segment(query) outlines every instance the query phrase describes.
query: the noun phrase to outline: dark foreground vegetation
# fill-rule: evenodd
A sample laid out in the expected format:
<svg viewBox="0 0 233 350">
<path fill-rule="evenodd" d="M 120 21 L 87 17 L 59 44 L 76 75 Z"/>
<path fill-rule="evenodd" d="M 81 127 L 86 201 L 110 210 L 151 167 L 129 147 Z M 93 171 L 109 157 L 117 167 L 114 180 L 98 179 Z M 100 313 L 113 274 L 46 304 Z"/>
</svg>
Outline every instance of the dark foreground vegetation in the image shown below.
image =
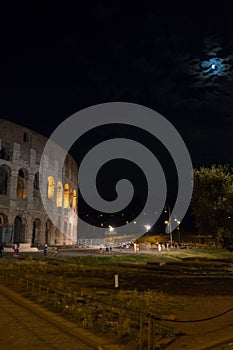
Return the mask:
<svg viewBox="0 0 233 350">
<path fill-rule="evenodd" d="M 24 295 L 77 323 L 99 334 L 115 337 L 117 342 L 123 343 L 136 349 L 143 349 L 148 347 L 148 342 L 154 343 L 154 348 L 162 349 L 177 336 L 173 330 L 172 325 L 162 321 L 172 318 L 176 308 L 175 298 L 177 294 L 196 295 L 231 295 L 232 291 L 233 269 L 233 254 L 225 249 L 201 249 L 179 250 L 154 254 L 120 254 L 66 257 L 61 254 L 46 257 L 37 255 L 25 254 L 14 258 L 2 259 L 0 265 L 2 281 Z"/>
</svg>

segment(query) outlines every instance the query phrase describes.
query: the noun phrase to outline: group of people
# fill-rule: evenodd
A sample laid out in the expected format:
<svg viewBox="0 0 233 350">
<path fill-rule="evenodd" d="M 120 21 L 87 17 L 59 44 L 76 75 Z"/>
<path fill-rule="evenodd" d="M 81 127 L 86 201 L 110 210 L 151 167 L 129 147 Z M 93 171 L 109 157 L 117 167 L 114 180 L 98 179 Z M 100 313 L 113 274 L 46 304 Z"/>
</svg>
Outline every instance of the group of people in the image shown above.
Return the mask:
<svg viewBox="0 0 233 350">
<path fill-rule="evenodd" d="M 14 257 L 15 255 L 16 257 L 19 253 L 20 245 L 19 243 L 13 243 L 12 248 Z M 0 258 L 4 257 L 3 256 L 4 248 L 4 244 L 2 243 L 0 243 Z M 45 243 L 43 251 L 45 257 L 46 255 L 47 257 L 48 251 L 48 245 L 46 244 Z M 54 255 L 55 255 L 56 252 L 57 254 L 57 249 L 53 251 Z"/>
<path fill-rule="evenodd" d="M 112 247 L 111 244 L 108 248 L 108 246 L 105 247 L 105 251 L 107 252 L 111 252 L 112 251 Z M 104 251 L 104 246 L 102 243 L 100 246 L 100 253 L 103 253 Z"/>
</svg>

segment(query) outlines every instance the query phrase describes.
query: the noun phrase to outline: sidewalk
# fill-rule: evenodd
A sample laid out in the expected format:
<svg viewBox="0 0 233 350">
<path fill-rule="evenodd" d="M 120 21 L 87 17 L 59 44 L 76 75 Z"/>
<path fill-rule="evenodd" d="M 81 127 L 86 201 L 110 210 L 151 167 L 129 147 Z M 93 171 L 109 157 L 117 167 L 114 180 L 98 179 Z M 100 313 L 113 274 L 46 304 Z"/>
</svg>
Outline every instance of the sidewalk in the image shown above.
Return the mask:
<svg viewBox="0 0 233 350">
<path fill-rule="evenodd" d="M 27 309 L 30 313 L 52 325 L 59 329 L 59 334 L 68 334 L 84 344 L 83 349 L 110 350 L 122 350 L 126 347 L 115 344 L 109 339 L 104 338 L 97 336 L 93 334 L 89 331 L 83 328 L 77 326 L 76 324 L 64 319 L 59 315 L 48 310 L 42 307 L 23 297 L 12 290 L 0 284 L 0 295 L 15 304 L 10 308 L 14 308 L 15 315 L 17 315 L 17 310 L 23 308 Z M 11 324 L 9 324 L 8 327 L 0 328 L 1 338 L 8 339 L 18 339 L 19 329 L 16 327 L 11 328 Z M 25 324 L 28 329 L 30 334 L 30 328 L 28 324 L 28 318 L 27 317 L 20 319 L 19 326 Z M 20 349 L 20 344 L 18 344 L 18 349 Z M 3 349 L 1 346 L 3 344 L 0 344 L 0 348 Z M 0 306 L 7 308 L 6 304 L 5 306 Z M 45 335 L 46 333 L 46 329 L 44 329 Z M 86 343 L 87 347 L 84 347 Z M 28 349 L 24 347 L 25 350 Z"/>
</svg>

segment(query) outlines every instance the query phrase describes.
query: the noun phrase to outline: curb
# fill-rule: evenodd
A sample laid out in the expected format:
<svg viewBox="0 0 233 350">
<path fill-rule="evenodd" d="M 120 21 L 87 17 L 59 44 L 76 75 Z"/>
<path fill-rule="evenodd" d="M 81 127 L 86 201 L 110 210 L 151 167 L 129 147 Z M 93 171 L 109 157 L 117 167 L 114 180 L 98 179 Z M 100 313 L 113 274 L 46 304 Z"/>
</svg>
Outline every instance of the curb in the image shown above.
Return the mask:
<svg viewBox="0 0 233 350">
<path fill-rule="evenodd" d="M 99 350 L 126 350 L 125 346 L 121 345 L 113 344 L 110 339 L 106 338 L 99 337 L 95 335 L 89 331 L 83 328 L 76 325 L 76 324 L 64 319 L 64 318 L 57 314 L 25 298 L 6 286 L 0 285 L 0 293 L 2 294 L 15 303 L 27 309 L 39 317 L 54 325 L 62 331 L 67 333 L 77 338 L 94 349 Z"/>
</svg>

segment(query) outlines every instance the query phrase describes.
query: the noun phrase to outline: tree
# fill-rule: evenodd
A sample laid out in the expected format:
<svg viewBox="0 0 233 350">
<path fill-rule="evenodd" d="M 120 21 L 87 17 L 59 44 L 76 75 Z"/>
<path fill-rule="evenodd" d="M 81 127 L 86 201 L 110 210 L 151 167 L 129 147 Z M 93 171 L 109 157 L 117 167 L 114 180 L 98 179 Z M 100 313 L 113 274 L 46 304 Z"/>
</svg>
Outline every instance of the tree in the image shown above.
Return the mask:
<svg viewBox="0 0 233 350">
<path fill-rule="evenodd" d="M 211 235 L 220 241 L 224 241 L 224 231 L 226 236 L 233 235 L 233 176 L 228 165 L 213 165 L 209 168 L 202 167 L 199 169 L 194 169 L 194 186 L 191 204 L 192 215 L 194 216 L 195 224 L 199 234 Z M 227 239 L 229 242 L 229 237 Z"/>
</svg>

